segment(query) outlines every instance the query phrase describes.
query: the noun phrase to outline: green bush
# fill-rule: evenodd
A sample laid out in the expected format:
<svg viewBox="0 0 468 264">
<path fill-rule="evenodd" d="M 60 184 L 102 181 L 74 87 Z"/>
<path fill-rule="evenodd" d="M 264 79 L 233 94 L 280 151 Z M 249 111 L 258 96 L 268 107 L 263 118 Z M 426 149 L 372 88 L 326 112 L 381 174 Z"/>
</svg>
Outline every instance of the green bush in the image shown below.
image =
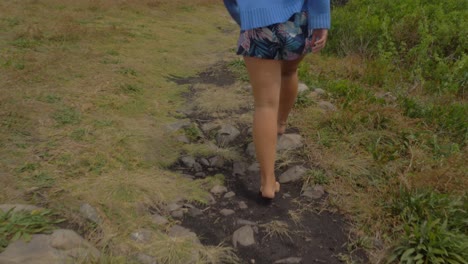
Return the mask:
<svg viewBox="0 0 468 264">
<path fill-rule="evenodd" d="M 466 57 L 467 49 L 468 24 L 466 19 L 468 7 L 468 2 L 463 0 L 449 0 L 445 1 L 425 0 L 406 1 L 402 0 L 354 0 L 342 7 L 336 7 L 332 13 L 332 27 L 328 51 L 334 54 L 344 55 L 357 53 L 370 57 L 382 59 L 394 67 L 400 67 L 410 71 L 410 81 L 422 82 L 427 91 L 436 92 L 463 93 L 467 78 L 467 61 Z"/>
<path fill-rule="evenodd" d="M 391 213 L 399 219 L 403 233 L 398 245 L 394 249 L 387 263 L 392 263 L 397 260 L 401 263 L 467 263 L 468 255 L 468 211 L 466 199 L 457 198 L 444 194 L 440 194 L 428 190 L 406 191 L 400 192 L 395 198 L 390 205 Z"/>
</svg>

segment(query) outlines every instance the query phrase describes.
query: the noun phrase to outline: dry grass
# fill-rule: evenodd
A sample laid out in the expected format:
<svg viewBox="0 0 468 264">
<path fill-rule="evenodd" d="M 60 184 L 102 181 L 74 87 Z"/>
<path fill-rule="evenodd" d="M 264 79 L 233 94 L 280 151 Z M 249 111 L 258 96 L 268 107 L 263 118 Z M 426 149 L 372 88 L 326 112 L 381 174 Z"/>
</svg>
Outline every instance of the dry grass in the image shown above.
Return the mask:
<svg viewBox="0 0 468 264">
<path fill-rule="evenodd" d="M 200 92 L 194 102 L 198 109 L 202 114 L 211 115 L 215 113 L 224 112 L 234 112 L 239 110 L 248 106 L 247 102 L 249 101 L 250 97 L 241 91 L 240 86 L 236 89 L 230 88 L 220 89 L 213 85 L 207 85 L 203 84 L 195 87 L 195 89 Z"/>
<path fill-rule="evenodd" d="M 0 182 L 1 188 L 0 203 L 33 203 L 45 205 L 62 213 L 69 222 L 87 232 L 87 237 L 106 252 L 101 263 L 126 263 L 127 255 L 134 254 L 137 248 L 134 242 L 128 239 L 128 234 L 135 229 L 151 225 L 147 212 L 138 208 L 155 207 L 178 198 L 202 202 L 206 199 L 205 183 L 200 181 L 187 181 L 163 168 L 174 162 L 183 150 L 164 129 L 165 123 L 174 121 L 171 113 L 183 104 L 179 94 L 185 90 L 165 78 L 170 75 L 189 76 L 219 60 L 217 55 L 231 45 L 235 36 L 221 34 L 216 25 L 228 29 L 234 28 L 221 4 L 211 0 L 198 0 L 191 2 L 146 0 L 136 1 L 78 1 L 66 3 L 56 0 L 10 2 L 0 2 L 0 49 L 4 51 L 0 55 Z M 99 227 L 91 226 L 76 213 L 83 202 L 93 204 L 105 221 Z M 199 257 L 211 260 L 231 251 L 222 247 L 218 249 L 207 248 Z M 217 150 L 213 152 L 231 158 L 235 157 L 228 151 Z M 159 239 L 167 242 L 167 238 L 162 232 Z"/>
<path fill-rule="evenodd" d="M 259 227 L 264 228 L 265 233 L 266 233 L 263 239 L 270 238 L 277 238 L 284 239 L 289 238 L 292 242 L 291 232 L 292 232 L 289 227 L 289 226 L 286 222 L 278 220 L 273 220 L 271 222 L 259 225 Z"/>
</svg>

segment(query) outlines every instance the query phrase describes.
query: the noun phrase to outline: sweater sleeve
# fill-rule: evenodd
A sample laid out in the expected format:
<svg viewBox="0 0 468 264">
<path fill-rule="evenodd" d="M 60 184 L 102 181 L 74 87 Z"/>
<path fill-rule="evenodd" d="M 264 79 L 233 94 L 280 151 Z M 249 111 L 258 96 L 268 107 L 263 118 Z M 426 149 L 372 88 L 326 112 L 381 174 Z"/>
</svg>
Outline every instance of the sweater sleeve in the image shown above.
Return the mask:
<svg viewBox="0 0 468 264">
<path fill-rule="evenodd" d="M 306 0 L 307 2 L 309 18 L 309 29 L 314 30 L 312 29 L 324 28 L 329 29 L 331 25 L 330 4 L 330 0 Z"/>
</svg>

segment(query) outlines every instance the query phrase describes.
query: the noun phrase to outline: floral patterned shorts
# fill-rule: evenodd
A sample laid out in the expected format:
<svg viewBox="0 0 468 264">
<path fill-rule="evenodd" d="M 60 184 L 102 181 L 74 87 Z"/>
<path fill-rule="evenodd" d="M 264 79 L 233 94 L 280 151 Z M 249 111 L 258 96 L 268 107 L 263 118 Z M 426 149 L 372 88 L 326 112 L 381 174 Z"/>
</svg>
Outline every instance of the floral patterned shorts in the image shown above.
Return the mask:
<svg viewBox="0 0 468 264">
<path fill-rule="evenodd" d="M 301 12 L 293 15 L 288 21 L 264 27 L 241 31 L 239 36 L 237 54 L 250 57 L 255 57 L 264 59 L 285 60 L 294 60 L 299 58 L 312 50 L 311 44 L 312 36 L 312 31 L 308 31 L 307 12 Z"/>
</svg>

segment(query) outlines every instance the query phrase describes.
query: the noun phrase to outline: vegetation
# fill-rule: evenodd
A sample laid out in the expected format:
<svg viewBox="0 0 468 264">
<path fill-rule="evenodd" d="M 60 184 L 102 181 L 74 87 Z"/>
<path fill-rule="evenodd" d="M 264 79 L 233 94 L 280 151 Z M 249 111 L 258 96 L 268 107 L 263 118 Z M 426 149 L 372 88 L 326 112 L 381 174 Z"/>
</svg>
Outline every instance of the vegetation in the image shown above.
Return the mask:
<svg viewBox="0 0 468 264">
<path fill-rule="evenodd" d="M 333 12 L 333 24 L 326 53 L 321 56 L 308 57 L 300 69 L 300 78 L 311 86 L 325 89 L 329 93 L 322 99 L 328 99 L 337 105 L 338 111 L 324 113 L 312 104 L 296 110 L 293 122 L 305 131 L 312 159 L 336 177 L 329 177 L 330 203 L 351 214 L 355 222 L 355 232 L 360 240 L 377 241 L 370 249 L 371 263 L 393 262 L 406 263 L 467 263 L 467 209 L 466 190 L 468 185 L 467 164 L 468 106 L 465 93 L 467 81 L 467 2 L 456 0 L 442 2 L 427 0 L 409 1 L 391 1 L 353 0 L 344 5 L 335 6 Z M 311 175 L 306 177 L 306 182 L 321 181 L 321 177 Z M 383 241 L 384 247 L 378 246 Z"/>
<path fill-rule="evenodd" d="M 63 220 L 55 220 L 53 215 L 50 210 L 35 210 L 30 212 L 26 211 L 15 212 L 13 208 L 8 211 L 4 212 L 0 210 L 0 252 L 11 242 L 20 239 L 28 241 L 31 240 L 31 234 L 52 232 L 55 223 L 56 224 Z"/>
</svg>

